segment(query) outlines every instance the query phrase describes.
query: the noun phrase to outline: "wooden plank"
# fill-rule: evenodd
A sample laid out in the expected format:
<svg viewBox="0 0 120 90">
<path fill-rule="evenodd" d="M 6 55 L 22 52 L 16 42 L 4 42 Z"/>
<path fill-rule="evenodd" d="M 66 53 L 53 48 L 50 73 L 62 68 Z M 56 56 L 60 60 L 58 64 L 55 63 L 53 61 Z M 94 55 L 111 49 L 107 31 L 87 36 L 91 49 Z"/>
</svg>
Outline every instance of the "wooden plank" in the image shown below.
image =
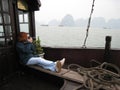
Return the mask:
<svg viewBox="0 0 120 90">
<path fill-rule="evenodd" d="M 82 84 L 73 82 L 68 80 L 64 80 L 64 84 L 63 85 L 60 89 L 61 90 L 79 90 L 76 88 L 80 88 L 78 87 L 82 86 Z"/>
<path fill-rule="evenodd" d="M 82 83 L 84 82 L 82 81 L 84 81 L 82 76 L 76 72 L 75 71 L 71 71 L 67 69 L 62 68 L 60 73 L 50 71 L 50 70 L 43 69 L 42 67 L 33 65 L 31 66 L 27 66 L 36 70 L 38 70 L 45 73 L 59 77 L 70 80 L 75 82 Z"/>
<path fill-rule="evenodd" d="M 69 71 L 69 72 L 64 74 L 62 77 L 67 78 L 65 79 L 71 80 L 77 82 L 81 82 L 82 84 L 84 80 L 82 76 L 76 72 L 74 71 Z"/>
</svg>

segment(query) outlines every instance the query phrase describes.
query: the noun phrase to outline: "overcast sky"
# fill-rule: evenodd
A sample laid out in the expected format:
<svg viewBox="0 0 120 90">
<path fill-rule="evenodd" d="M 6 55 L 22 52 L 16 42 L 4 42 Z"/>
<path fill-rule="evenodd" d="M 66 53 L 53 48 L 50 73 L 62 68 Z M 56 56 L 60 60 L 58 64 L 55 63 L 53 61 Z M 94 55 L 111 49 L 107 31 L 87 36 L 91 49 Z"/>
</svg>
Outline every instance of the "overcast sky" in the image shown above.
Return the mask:
<svg viewBox="0 0 120 90">
<path fill-rule="evenodd" d="M 75 20 L 78 19 L 82 18 L 87 19 L 89 17 L 92 5 L 93 0 L 40 0 L 42 5 L 41 4 L 40 10 L 35 12 L 36 20 L 38 22 L 48 23 L 50 21 L 54 19 L 58 20 L 59 22 L 65 15 L 70 14 L 71 14 Z M 92 17 L 103 17 L 107 20 L 114 18 L 115 19 L 120 19 L 120 0 L 95 0 L 94 12 L 93 13 Z"/>
</svg>

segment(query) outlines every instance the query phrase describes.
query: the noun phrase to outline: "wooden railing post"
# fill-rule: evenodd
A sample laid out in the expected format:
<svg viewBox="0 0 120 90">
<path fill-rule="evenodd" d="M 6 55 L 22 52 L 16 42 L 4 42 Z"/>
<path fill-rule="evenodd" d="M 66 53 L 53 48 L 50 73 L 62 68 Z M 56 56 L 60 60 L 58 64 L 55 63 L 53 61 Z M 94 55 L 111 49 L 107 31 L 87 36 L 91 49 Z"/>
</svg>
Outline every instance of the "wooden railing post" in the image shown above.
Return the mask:
<svg viewBox="0 0 120 90">
<path fill-rule="evenodd" d="M 111 55 L 110 51 L 111 47 L 111 36 L 106 36 L 105 41 L 106 39 L 105 47 L 104 58 L 104 62 L 111 62 Z"/>
</svg>

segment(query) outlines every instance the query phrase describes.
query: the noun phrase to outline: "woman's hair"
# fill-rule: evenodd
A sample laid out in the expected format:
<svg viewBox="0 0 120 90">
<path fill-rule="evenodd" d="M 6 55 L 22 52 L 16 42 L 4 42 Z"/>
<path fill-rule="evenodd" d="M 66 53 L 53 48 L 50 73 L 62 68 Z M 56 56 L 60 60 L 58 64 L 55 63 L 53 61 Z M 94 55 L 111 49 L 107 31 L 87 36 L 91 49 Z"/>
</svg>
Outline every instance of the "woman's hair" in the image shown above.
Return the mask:
<svg viewBox="0 0 120 90">
<path fill-rule="evenodd" d="M 25 42 L 27 40 L 28 36 L 29 35 L 25 32 L 20 32 L 18 36 L 18 41 L 23 42 Z"/>
</svg>

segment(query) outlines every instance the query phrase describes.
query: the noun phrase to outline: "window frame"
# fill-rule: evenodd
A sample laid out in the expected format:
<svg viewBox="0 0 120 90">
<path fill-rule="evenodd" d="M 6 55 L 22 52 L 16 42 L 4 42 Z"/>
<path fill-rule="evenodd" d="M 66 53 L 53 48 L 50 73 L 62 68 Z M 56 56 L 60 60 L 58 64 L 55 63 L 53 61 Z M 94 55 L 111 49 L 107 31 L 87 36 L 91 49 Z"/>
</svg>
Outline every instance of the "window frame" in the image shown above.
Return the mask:
<svg viewBox="0 0 120 90">
<path fill-rule="evenodd" d="M 0 27 L 4 28 L 2 29 L 4 30 L 0 32 L 1 33 L 2 33 L 0 37 L 1 41 L 0 42 L 0 49 L 2 47 L 6 47 L 14 45 L 13 44 L 12 40 L 13 42 L 13 33 L 12 24 L 10 10 L 10 1 L 8 0 L 4 1 L 6 0 L 0 0 L 0 10 L 1 18 Z M 8 7 L 7 5 L 8 8 L 5 7 L 5 10 L 4 7 L 6 4 L 7 2 Z"/>
</svg>

